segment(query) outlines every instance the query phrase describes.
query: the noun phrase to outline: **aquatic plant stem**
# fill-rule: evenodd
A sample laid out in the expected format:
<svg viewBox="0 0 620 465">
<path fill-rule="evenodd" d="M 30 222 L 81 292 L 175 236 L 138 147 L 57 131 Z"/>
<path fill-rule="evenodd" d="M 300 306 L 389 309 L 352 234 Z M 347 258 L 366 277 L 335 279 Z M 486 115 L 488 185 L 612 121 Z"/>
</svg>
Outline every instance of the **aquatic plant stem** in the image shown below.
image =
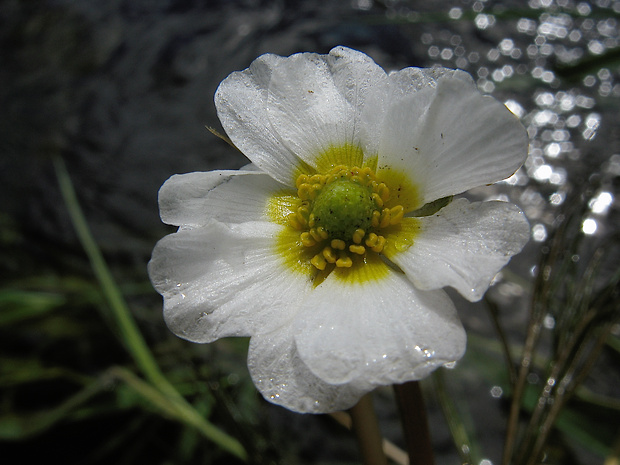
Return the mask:
<svg viewBox="0 0 620 465">
<path fill-rule="evenodd" d="M 530 322 L 516 383 L 514 384 L 506 435 L 503 454 L 502 464 L 506 465 L 510 464 L 518 433 L 518 426 L 521 408 L 521 404 L 525 389 L 527 377 L 532 361 L 535 348 L 539 338 L 542 324 L 539 320 Z"/>
<path fill-rule="evenodd" d="M 599 336 L 595 339 L 593 347 L 589 347 L 583 342 L 569 366 L 565 371 L 563 379 L 557 383 L 558 387 L 554 397 L 554 401 L 545 419 L 541 423 L 538 429 L 539 434 L 534 438 L 532 452 L 527 462 L 527 465 L 534 465 L 540 462 L 536 459 L 542 456 L 547 439 L 555 423 L 563 408 L 572 396 L 579 385 L 583 382 L 590 372 L 599 356 L 608 337 L 611 332 L 614 322 L 610 321 L 601 328 Z M 586 360 L 581 362 L 582 358 Z M 584 351 L 586 355 L 582 354 Z"/>
<path fill-rule="evenodd" d="M 434 392 L 440 405 L 449 428 L 458 453 L 463 464 L 478 464 L 483 460 L 478 443 L 475 437 L 473 425 L 470 424 L 471 420 L 460 412 L 464 407 L 458 408 L 455 400 L 446 387 L 446 383 L 444 377 L 444 370 L 440 369 L 433 372 L 432 377 Z"/>
<path fill-rule="evenodd" d="M 89 228 L 81 209 L 71 180 L 61 157 L 55 155 L 53 162 L 62 195 L 78 238 L 88 257 L 92 268 L 112 312 L 125 346 L 137 365 L 144 375 L 163 395 L 172 409 L 177 412 L 177 418 L 195 427 L 208 438 L 232 454 L 244 460 L 248 459 L 247 454 L 242 444 L 222 431 L 202 417 L 198 413 L 172 385 L 161 371 L 157 362 L 147 345 L 117 285 Z"/>
<path fill-rule="evenodd" d="M 352 422 L 352 427 L 357 439 L 358 444 L 363 460 L 363 465 L 387 465 L 387 459 L 383 450 L 383 441 L 375 411 L 373 406 L 371 394 L 369 393 L 362 397 L 358 403 L 350 409 L 350 414 Z"/>
<path fill-rule="evenodd" d="M 428 423 L 426 409 L 420 385 L 418 381 L 411 381 L 393 386 L 397 403 L 400 411 L 404 435 L 409 455 L 409 461 L 410 465 L 434 465 L 434 455 Z"/>
<path fill-rule="evenodd" d="M 492 323 L 499 338 L 506 364 L 507 371 L 511 386 L 514 386 L 517 380 L 517 371 L 513 364 L 513 359 L 509 345 L 507 336 L 499 320 L 499 306 L 494 302 L 485 296 L 484 300 L 490 313 Z"/>
</svg>

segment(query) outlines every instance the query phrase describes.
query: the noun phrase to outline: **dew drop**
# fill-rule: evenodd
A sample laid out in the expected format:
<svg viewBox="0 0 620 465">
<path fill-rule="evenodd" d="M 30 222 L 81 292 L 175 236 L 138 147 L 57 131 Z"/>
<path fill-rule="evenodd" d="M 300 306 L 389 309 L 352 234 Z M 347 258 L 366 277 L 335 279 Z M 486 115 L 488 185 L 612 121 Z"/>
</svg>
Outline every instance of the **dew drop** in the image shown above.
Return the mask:
<svg viewBox="0 0 620 465">
<path fill-rule="evenodd" d="M 404 235 L 397 237 L 394 241 L 394 246 L 399 252 L 403 252 L 407 250 L 413 245 L 413 241 L 412 238 L 406 237 Z"/>
</svg>

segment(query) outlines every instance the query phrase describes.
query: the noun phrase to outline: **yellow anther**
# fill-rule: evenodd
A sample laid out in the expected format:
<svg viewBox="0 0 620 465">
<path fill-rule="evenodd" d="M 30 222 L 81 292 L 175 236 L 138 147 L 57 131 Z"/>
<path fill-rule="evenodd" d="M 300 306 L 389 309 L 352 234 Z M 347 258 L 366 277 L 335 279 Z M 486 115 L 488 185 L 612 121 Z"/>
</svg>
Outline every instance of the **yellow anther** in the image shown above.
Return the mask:
<svg viewBox="0 0 620 465">
<path fill-rule="evenodd" d="M 372 214 L 371 223 L 372 227 L 376 228 L 379 227 L 381 214 L 380 211 L 376 210 L 374 210 Z"/>
<path fill-rule="evenodd" d="M 394 225 L 399 224 L 402 220 L 404 213 L 404 208 L 402 205 L 398 205 L 390 209 L 390 225 Z"/>
<path fill-rule="evenodd" d="M 311 184 L 308 191 L 308 196 L 310 200 L 314 200 L 320 191 L 323 185 L 319 184 Z"/>
<path fill-rule="evenodd" d="M 309 200 L 310 198 L 310 194 L 311 184 L 306 183 L 302 183 L 298 188 L 298 195 L 301 200 Z"/>
<path fill-rule="evenodd" d="M 376 246 L 378 239 L 379 236 L 378 235 L 374 233 L 370 233 L 367 237 L 365 241 L 366 246 L 371 247 L 371 248 L 375 246 Z"/>
<path fill-rule="evenodd" d="M 374 179 L 374 174 L 371 168 L 369 167 L 364 167 L 362 170 L 363 175 L 371 179 Z"/>
<path fill-rule="evenodd" d="M 302 206 L 298 208 L 297 213 L 298 214 L 294 215 L 295 219 L 298 223 L 304 227 L 307 225 L 307 219 L 309 214 L 308 207 L 306 206 Z"/>
<path fill-rule="evenodd" d="M 323 239 L 319 234 L 316 228 L 312 228 L 308 231 L 311 236 L 317 243 L 322 241 Z"/>
<path fill-rule="evenodd" d="M 346 248 L 346 244 L 345 241 L 338 239 L 333 239 L 331 242 L 331 247 L 334 249 L 340 250 L 344 250 Z"/>
<path fill-rule="evenodd" d="M 358 229 L 353 233 L 352 238 L 353 242 L 356 244 L 360 244 L 365 234 L 365 231 L 362 229 Z"/>
<path fill-rule="evenodd" d="M 353 245 L 353 244 L 349 246 L 349 251 L 356 254 L 361 255 L 365 254 L 366 250 L 364 246 L 360 245 Z"/>
<path fill-rule="evenodd" d="M 350 177 L 350 180 L 357 183 L 361 185 L 365 185 L 363 178 L 357 175 Z"/>
<path fill-rule="evenodd" d="M 303 183 L 307 183 L 309 178 L 308 177 L 308 176 L 304 174 L 300 174 L 302 175 L 299 175 L 296 181 L 296 186 L 299 190 L 299 188 Z"/>
<path fill-rule="evenodd" d="M 350 173 L 353 175 L 358 175 L 360 172 L 360 168 L 356 166 L 355 166 L 350 169 Z"/>
<path fill-rule="evenodd" d="M 378 185 L 377 191 L 385 203 L 389 198 L 390 196 L 390 192 L 389 189 L 384 182 Z"/>
<path fill-rule="evenodd" d="M 343 252 L 342 253 L 341 251 L 340 256 L 336 262 L 336 266 L 338 267 L 345 268 L 349 268 L 353 265 L 352 259 Z"/>
<path fill-rule="evenodd" d="M 388 226 L 390 224 L 390 220 L 391 214 L 390 209 L 386 208 L 384 208 L 381 213 L 381 216 L 379 226 L 380 228 L 384 228 Z"/>
<path fill-rule="evenodd" d="M 375 203 L 379 208 L 383 207 L 384 203 L 379 194 L 375 192 L 372 193 L 372 198 Z"/>
<path fill-rule="evenodd" d="M 315 215 L 312 213 L 311 213 L 308 218 L 308 226 L 312 228 L 315 224 Z"/>
<path fill-rule="evenodd" d="M 316 175 L 312 175 L 309 180 L 309 183 L 314 184 L 323 184 L 324 182 L 324 176 L 319 174 L 314 174 Z"/>
<path fill-rule="evenodd" d="M 290 213 L 287 217 L 290 226 L 299 231 L 303 230 L 305 225 L 300 222 L 297 215 L 293 213 Z"/>
<path fill-rule="evenodd" d="M 301 233 L 300 237 L 302 244 L 306 247 L 311 247 L 317 244 L 316 243 L 316 242 L 312 237 L 309 232 L 305 232 Z"/>
<path fill-rule="evenodd" d="M 337 261 L 337 257 L 333 249 L 329 247 L 325 247 L 322 252 L 322 254 L 326 261 L 330 263 L 334 263 Z"/>
<path fill-rule="evenodd" d="M 321 254 L 317 254 L 310 260 L 311 264 L 321 271 L 325 270 L 327 263 L 325 259 Z"/>
<path fill-rule="evenodd" d="M 372 192 L 377 192 L 378 184 L 374 178 L 369 182 L 368 186 L 374 191 Z"/>
<path fill-rule="evenodd" d="M 328 240 L 329 234 L 325 229 L 324 227 L 320 226 L 317 228 L 316 229 L 317 233 L 321 239 L 322 240 L 326 240 L 327 238 Z"/>
<path fill-rule="evenodd" d="M 378 236 L 377 244 L 371 248 L 371 250 L 377 253 L 381 252 L 383 249 L 386 243 L 386 240 L 384 236 Z"/>
</svg>

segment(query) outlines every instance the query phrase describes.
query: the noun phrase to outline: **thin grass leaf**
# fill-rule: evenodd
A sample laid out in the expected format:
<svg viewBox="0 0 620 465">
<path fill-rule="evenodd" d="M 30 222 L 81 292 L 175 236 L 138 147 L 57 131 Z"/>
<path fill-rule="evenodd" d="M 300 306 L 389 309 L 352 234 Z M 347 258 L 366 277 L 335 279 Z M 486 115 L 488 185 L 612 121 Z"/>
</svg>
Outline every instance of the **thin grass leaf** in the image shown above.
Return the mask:
<svg viewBox="0 0 620 465">
<path fill-rule="evenodd" d="M 61 306 L 66 302 L 66 298 L 58 293 L 27 291 L 12 289 L 2 289 L 0 292 L 0 327 L 12 325 L 35 318 L 39 317 L 48 313 Z"/>
<path fill-rule="evenodd" d="M 449 393 L 445 382 L 442 370 L 436 370 L 432 375 L 432 379 L 436 394 L 452 436 L 453 440 L 462 463 L 476 464 L 480 463 L 483 459 L 473 424 L 469 415 L 462 413 L 463 405 L 458 406 L 454 400 L 454 396 Z"/>
<path fill-rule="evenodd" d="M 197 428 L 204 436 L 217 444 L 223 449 L 243 460 L 247 460 L 247 454 L 242 444 L 234 438 L 228 435 L 202 417 L 179 393 L 165 377 L 143 338 L 124 299 L 109 270 L 101 252 L 92 235 L 82 212 L 69 176 L 63 161 L 59 156 L 54 156 L 53 161 L 61 192 L 80 242 L 89 258 L 93 270 L 111 309 L 123 339 L 125 346 L 137 365 L 147 378 L 156 388 L 150 390 L 141 385 L 144 394 L 160 401 L 162 396 L 174 403 L 173 411 L 168 404 L 164 410 L 170 413 L 176 413 L 178 419 Z"/>
</svg>

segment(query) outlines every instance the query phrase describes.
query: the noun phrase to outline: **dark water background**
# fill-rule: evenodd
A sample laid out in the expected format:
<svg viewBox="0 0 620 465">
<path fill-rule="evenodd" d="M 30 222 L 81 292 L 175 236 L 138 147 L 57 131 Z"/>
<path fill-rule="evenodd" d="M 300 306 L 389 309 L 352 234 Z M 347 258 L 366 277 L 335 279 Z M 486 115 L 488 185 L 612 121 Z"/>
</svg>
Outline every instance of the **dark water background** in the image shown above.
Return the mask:
<svg viewBox="0 0 620 465">
<path fill-rule="evenodd" d="M 482 91 L 493 94 L 521 118 L 530 135 L 530 155 L 524 167 L 505 183 L 471 192 L 475 198 L 506 198 L 522 206 L 532 224 L 532 241 L 488 294 L 500 305 L 502 319 L 515 343 L 521 342 L 531 284 L 541 245 L 557 223 L 558 211 L 571 190 L 593 184 L 588 217 L 582 229 L 593 241 L 618 230 L 618 191 L 620 171 L 620 49 L 618 0 L 442 1 L 181 0 L 39 1 L 0 1 L 0 274 L 4 290 L 44 290 L 62 295 L 68 305 L 57 308 L 61 325 L 77 325 L 63 337 L 35 319 L 0 328 L 0 347 L 12 361 L 21 357 L 92 373 L 124 358 L 117 342 L 92 328 L 102 324 L 96 311 L 85 315 L 80 293 L 65 286 L 67 277 L 92 275 L 74 232 L 51 164 L 52 155 L 62 155 L 92 231 L 119 281 L 123 282 L 136 317 L 153 346 L 193 351 L 196 366 L 208 362 L 229 386 L 248 384 L 242 351 L 231 353 L 226 345 L 194 348 L 174 342 L 162 323 L 159 297 L 149 288 L 145 268 L 155 241 L 171 231 L 159 221 L 156 197 L 160 185 L 174 173 L 241 167 L 247 160 L 207 132 L 204 125 L 219 127 L 212 99 L 217 86 L 230 72 L 245 68 L 261 53 L 328 52 L 333 46 L 344 45 L 361 50 L 386 69 L 438 64 L 470 71 Z M 239 412 L 264 429 L 265 454 L 284 463 L 355 463 L 354 441 L 329 419 L 293 414 L 254 400 L 255 412 Z M 500 387 L 474 369 L 446 374 L 450 389 L 467 402 L 489 464 L 499 461 L 507 407 Z M 83 456 L 95 464 L 123 456 L 127 443 L 100 455 L 91 454 L 112 435 L 116 419 L 104 418 L 88 425 L 103 432 L 83 443 L 84 452 L 65 435 L 76 436 L 70 427 L 56 428 L 22 442 L 1 442 L 0 449 L 31 459 L 44 450 L 63 454 L 69 464 Z M 17 396 L 7 381 L 0 388 L 17 398 L 19 408 L 52 405 L 62 398 L 62 386 L 21 386 Z M 126 441 L 139 450 L 151 450 L 154 463 L 174 463 L 174 441 L 162 446 L 170 426 L 163 422 L 139 447 L 139 435 L 127 433 Z M 493 330 L 483 304 L 470 304 L 455 298 L 471 338 L 492 339 Z M 458 459 L 439 409 L 431 402 L 431 421 L 439 463 L 455 463 Z M 618 355 L 606 357 L 590 382 L 601 393 L 618 398 Z M 376 400 L 385 436 L 401 444 L 398 421 L 389 390 L 378 390 Z M 601 457 L 578 444 L 570 444 L 567 463 L 599 463 Z M 12 374 L 7 363 L 3 380 Z M 232 380 L 226 370 L 237 370 Z"/>
</svg>

